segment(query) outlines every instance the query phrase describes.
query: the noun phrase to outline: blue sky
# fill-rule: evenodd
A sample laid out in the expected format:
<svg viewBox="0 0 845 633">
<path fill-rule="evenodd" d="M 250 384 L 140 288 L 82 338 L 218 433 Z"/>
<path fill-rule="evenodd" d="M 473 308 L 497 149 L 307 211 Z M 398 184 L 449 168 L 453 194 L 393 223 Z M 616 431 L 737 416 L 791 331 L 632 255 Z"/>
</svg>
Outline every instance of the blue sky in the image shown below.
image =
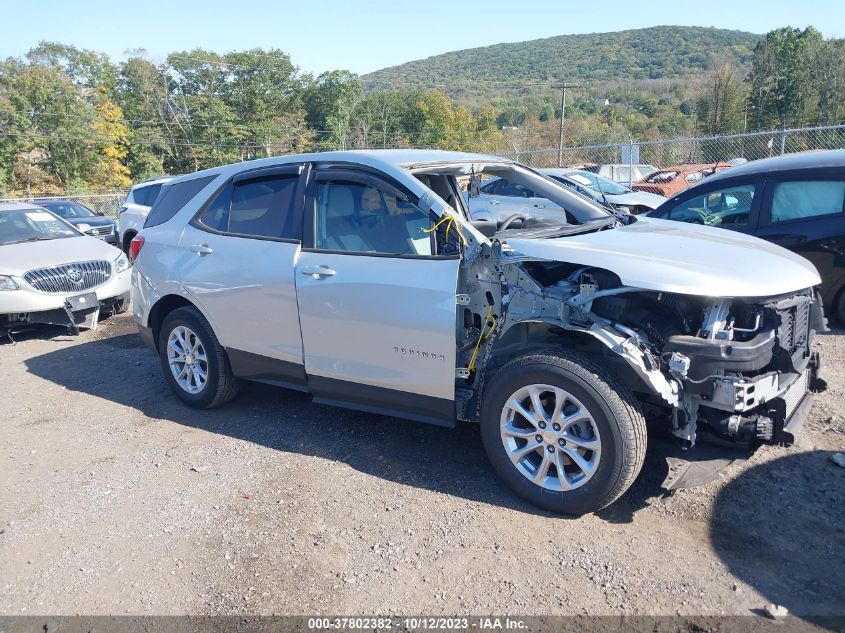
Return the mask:
<svg viewBox="0 0 845 633">
<path fill-rule="evenodd" d="M 103 52 L 119 61 L 128 49 L 145 48 L 154 61 L 161 61 L 170 51 L 200 47 L 221 53 L 258 47 L 283 49 L 303 71 L 314 72 L 342 68 L 361 73 L 458 49 L 572 33 L 604 32 L 666 24 L 712 26 L 762 32 L 781 26 L 816 26 L 826 37 L 845 37 L 845 1 L 823 0 L 709 1 L 617 0 L 487 0 L 483 2 L 452 0 L 347 0 L 292 1 L 248 0 L 148 0 L 143 2 L 114 0 L 30 0 L 23 2 L 6 0 L 0 11 L 0 57 L 20 56 L 41 40 L 53 40 Z"/>
</svg>

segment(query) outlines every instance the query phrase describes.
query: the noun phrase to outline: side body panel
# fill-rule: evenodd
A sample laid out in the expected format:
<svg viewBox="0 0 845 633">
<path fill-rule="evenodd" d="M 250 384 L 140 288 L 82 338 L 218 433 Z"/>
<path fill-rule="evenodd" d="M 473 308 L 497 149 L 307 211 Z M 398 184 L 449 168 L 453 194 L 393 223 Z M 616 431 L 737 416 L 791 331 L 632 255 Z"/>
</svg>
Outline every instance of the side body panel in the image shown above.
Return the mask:
<svg viewBox="0 0 845 633">
<path fill-rule="evenodd" d="M 215 332 L 224 347 L 301 366 L 303 359 L 293 271 L 301 247 L 297 242 L 255 239 L 210 233 L 188 225 L 183 232 L 179 245 L 179 274 L 187 296 L 197 303 L 205 313 L 210 315 Z M 211 252 L 204 254 L 193 252 L 198 248 L 208 248 Z"/>
<path fill-rule="evenodd" d="M 318 378 L 349 382 L 450 401 L 454 400 L 456 291 L 459 260 L 401 258 L 305 251 L 298 259 L 296 280 L 306 368 L 314 392 L 317 397 L 331 398 L 330 384 Z M 335 273 L 330 276 L 316 276 L 306 272 L 321 266 Z"/>
</svg>

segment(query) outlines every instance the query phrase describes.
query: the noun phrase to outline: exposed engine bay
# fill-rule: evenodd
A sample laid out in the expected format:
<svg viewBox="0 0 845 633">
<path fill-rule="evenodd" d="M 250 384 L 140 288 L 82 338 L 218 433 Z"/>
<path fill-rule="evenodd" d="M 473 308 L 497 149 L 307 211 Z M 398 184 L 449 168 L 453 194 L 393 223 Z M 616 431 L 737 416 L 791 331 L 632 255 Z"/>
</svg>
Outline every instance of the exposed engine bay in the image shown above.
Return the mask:
<svg viewBox="0 0 845 633">
<path fill-rule="evenodd" d="M 750 445 L 764 442 L 791 443 L 798 411 L 809 388 L 820 385 L 818 357 L 810 351 L 815 332 L 826 330 L 819 301 L 812 289 L 785 296 L 756 299 L 712 299 L 625 287 L 612 271 L 561 263 L 524 260 L 495 241 L 492 249 L 477 260 L 464 288 L 463 356 L 467 369 L 457 374 L 464 389 L 479 388 L 485 365 L 496 365 L 517 347 L 558 344 L 584 346 L 616 366 L 645 409 L 666 415 L 674 435 L 691 446 L 700 438 Z M 483 349 L 474 360 L 468 354 L 480 342 Z M 470 419 L 475 415 L 470 406 L 463 414 Z"/>
</svg>

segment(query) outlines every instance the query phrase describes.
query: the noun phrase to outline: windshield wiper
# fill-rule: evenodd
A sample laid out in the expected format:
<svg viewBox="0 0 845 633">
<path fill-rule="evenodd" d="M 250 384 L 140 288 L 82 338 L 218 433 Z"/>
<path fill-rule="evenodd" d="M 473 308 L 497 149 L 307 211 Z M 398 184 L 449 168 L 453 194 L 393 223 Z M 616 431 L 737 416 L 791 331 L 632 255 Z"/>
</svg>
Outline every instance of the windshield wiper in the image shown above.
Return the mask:
<svg viewBox="0 0 845 633">
<path fill-rule="evenodd" d="M 43 241 L 49 241 L 57 238 L 43 237 L 38 237 L 34 236 L 28 238 L 10 241 L 11 242 L 4 242 L 4 246 L 5 245 L 30 242 Z"/>
</svg>

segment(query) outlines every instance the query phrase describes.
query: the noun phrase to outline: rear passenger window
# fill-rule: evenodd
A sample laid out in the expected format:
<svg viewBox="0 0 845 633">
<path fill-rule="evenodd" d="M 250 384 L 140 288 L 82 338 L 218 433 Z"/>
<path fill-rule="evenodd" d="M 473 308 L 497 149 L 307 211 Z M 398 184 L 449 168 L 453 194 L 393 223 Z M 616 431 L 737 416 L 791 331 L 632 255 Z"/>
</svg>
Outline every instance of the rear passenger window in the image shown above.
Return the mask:
<svg viewBox="0 0 845 633">
<path fill-rule="evenodd" d="M 771 219 L 773 223 L 777 222 L 842 213 L 845 205 L 845 181 L 792 181 L 780 182 L 775 186 L 772 200 Z"/>
<path fill-rule="evenodd" d="M 135 197 L 135 203 L 142 204 L 151 207 L 155 202 L 162 188 L 163 184 L 156 184 L 136 190 Z"/>
<path fill-rule="evenodd" d="M 295 228 L 295 195 L 299 179 L 299 175 L 275 175 L 240 181 L 226 186 L 203 213 L 200 219 L 202 225 L 221 232 L 254 237 L 298 239 Z"/>
<path fill-rule="evenodd" d="M 169 220 L 203 189 L 207 185 L 217 176 L 206 176 L 208 177 L 197 178 L 165 186 L 152 208 L 143 226 L 147 227 L 157 226 Z"/>
</svg>

